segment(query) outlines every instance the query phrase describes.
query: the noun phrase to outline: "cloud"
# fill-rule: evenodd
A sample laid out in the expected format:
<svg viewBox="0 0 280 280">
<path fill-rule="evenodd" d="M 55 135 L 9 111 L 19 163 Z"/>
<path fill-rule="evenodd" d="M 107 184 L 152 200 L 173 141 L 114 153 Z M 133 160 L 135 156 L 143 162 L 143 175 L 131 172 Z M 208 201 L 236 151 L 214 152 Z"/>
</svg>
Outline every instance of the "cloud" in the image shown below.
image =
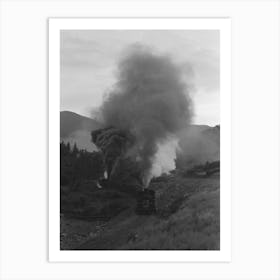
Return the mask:
<svg viewBox="0 0 280 280">
<path fill-rule="evenodd" d="M 102 102 L 104 94 L 108 91 L 108 87 L 114 82 L 115 66 L 124 49 L 129 45 L 135 43 L 140 43 L 151 47 L 162 53 L 171 55 L 176 63 L 181 65 L 184 69 L 186 81 L 190 84 L 195 85 L 195 102 L 200 102 L 194 106 L 198 108 L 207 108 L 207 110 L 198 110 L 196 114 L 204 114 L 202 119 L 209 123 L 219 121 L 219 112 L 215 111 L 218 107 L 219 101 L 219 31 L 211 30 L 173 30 L 167 31 L 163 30 L 149 31 L 138 30 L 134 31 L 124 30 L 112 31 L 108 30 L 104 31 L 98 30 L 65 30 L 61 32 L 61 110 L 71 110 L 83 114 L 88 114 L 87 110 L 90 102 L 91 107 L 98 107 Z M 201 118 L 197 115 L 196 120 Z"/>
</svg>

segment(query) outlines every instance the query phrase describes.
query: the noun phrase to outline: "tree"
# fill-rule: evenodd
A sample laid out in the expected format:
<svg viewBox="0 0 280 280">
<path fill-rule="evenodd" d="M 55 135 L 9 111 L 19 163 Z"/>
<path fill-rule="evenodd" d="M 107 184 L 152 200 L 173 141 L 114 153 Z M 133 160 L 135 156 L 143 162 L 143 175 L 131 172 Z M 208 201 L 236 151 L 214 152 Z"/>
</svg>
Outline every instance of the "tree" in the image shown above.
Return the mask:
<svg viewBox="0 0 280 280">
<path fill-rule="evenodd" d="M 78 148 L 77 147 L 76 142 L 75 142 L 73 147 L 72 154 L 76 157 L 79 152 Z"/>
<path fill-rule="evenodd" d="M 71 147 L 69 141 L 66 146 L 66 150 L 67 154 L 70 154 L 71 150 Z"/>
</svg>

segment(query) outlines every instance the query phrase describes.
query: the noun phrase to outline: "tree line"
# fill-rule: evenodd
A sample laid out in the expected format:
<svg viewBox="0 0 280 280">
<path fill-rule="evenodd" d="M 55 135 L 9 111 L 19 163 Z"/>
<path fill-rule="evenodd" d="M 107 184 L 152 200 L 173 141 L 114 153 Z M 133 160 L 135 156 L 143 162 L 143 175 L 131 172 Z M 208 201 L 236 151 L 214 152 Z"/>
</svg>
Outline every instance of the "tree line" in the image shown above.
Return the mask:
<svg viewBox="0 0 280 280">
<path fill-rule="evenodd" d="M 104 170 L 104 163 L 102 153 L 97 151 L 89 152 L 83 149 L 79 149 L 75 143 L 72 147 L 69 142 L 65 143 L 63 140 L 60 144 L 60 181 L 61 185 L 72 185 L 82 180 L 95 180 L 103 176 Z"/>
</svg>

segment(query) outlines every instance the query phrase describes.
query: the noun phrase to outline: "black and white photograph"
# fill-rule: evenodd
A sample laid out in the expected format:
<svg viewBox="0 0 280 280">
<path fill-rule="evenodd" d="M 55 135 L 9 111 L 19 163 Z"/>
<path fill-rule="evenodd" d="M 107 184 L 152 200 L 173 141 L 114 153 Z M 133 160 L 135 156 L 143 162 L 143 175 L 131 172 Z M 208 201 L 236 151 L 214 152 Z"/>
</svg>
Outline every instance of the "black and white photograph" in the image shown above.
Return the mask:
<svg viewBox="0 0 280 280">
<path fill-rule="evenodd" d="M 280 0 L 205 0 L 95 1 L 62 0 L 58 1 L 0 0 L 0 249 L 0 279 L 133 280 L 187 280 L 280 279 L 279 169 L 280 163 L 279 87 L 280 67 Z"/>
<path fill-rule="evenodd" d="M 280 0 L 201 0 L 152 0 L 148 1 L 98 0 L 91 1 L 67 0 L 60 1 L 0 0 L 0 279 L 8 279 L 131 280 L 187 280 L 280 279 L 279 155 L 280 149 L 279 96 L 280 82 Z"/>
<path fill-rule="evenodd" d="M 220 118 L 221 91 L 220 84 L 220 29 L 170 29 L 129 30 L 61 29 L 59 33 L 60 99 L 60 110 L 59 187 L 59 233 L 60 251 L 108 250 L 127 251 L 131 250 L 198 251 L 219 251 L 221 247 L 220 227 L 220 194 L 221 180 L 220 133 L 222 129 Z"/>
</svg>

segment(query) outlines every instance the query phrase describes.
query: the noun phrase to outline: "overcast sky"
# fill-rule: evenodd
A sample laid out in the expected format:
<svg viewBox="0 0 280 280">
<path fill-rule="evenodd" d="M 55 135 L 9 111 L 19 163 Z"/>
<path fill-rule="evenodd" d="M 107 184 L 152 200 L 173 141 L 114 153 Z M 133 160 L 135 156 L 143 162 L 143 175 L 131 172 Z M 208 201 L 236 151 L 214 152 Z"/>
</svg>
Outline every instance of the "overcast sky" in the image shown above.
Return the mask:
<svg viewBox="0 0 280 280">
<path fill-rule="evenodd" d="M 195 112 L 194 123 L 201 124 L 215 125 L 220 123 L 219 93 L 219 31 L 211 30 L 145 31 L 108 31 L 86 30 L 66 30 L 61 32 L 61 111 L 66 110 L 72 111 L 90 117 L 92 109 L 99 107 L 102 102 L 104 95 L 115 82 L 115 75 L 117 63 L 120 56 L 127 46 L 137 43 L 152 47 L 153 50 L 162 54 L 167 54 L 171 56 L 173 60 L 184 68 L 186 81 L 190 83 L 193 89 L 191 95 L 193 99 Z"/>
</svg>

